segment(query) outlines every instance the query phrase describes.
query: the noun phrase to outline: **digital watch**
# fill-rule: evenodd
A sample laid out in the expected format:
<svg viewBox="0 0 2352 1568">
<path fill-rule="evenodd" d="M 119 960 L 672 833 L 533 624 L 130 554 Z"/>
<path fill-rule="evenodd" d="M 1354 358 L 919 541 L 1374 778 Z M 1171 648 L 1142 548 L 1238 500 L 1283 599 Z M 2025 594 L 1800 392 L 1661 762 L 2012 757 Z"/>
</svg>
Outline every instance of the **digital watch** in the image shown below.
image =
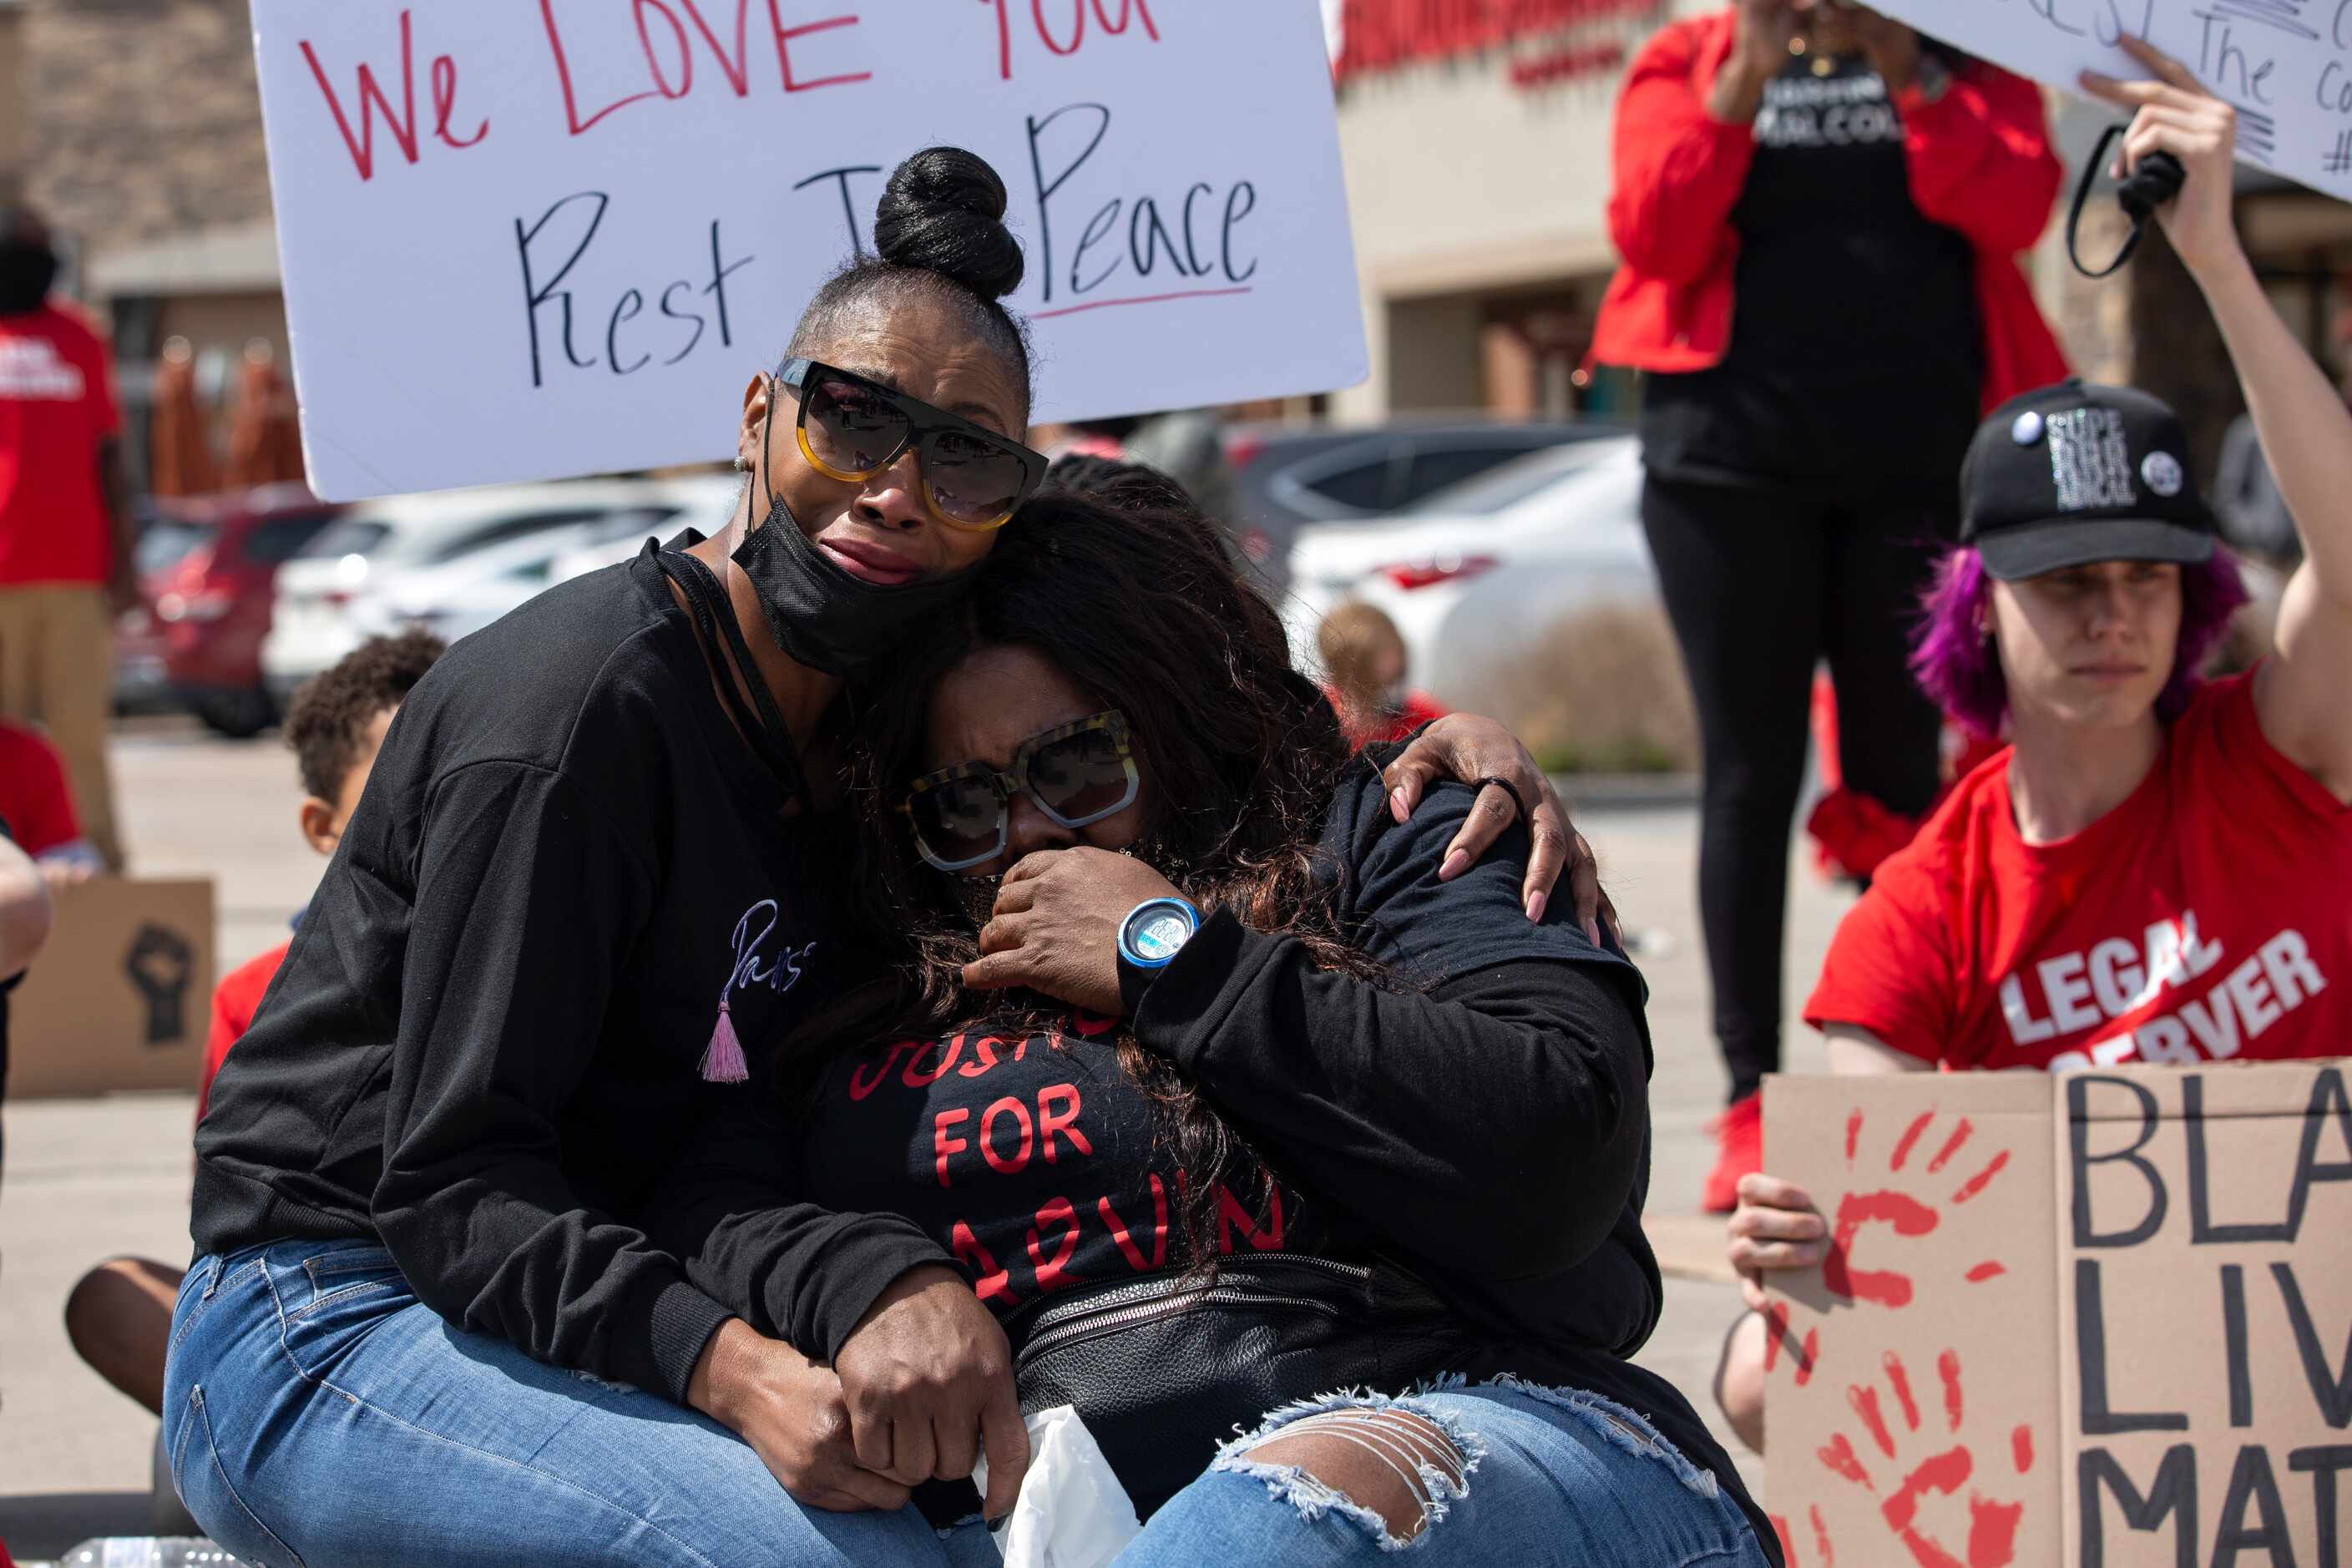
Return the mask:
<svg viewBox="0 0 2352 1568">
<path fill-rule="evenodd" d="M 1140 902 L 1123 918 L 1118 928 L 1117 964 L 1120 994 L 1129 1017 L 1136 1013 L 1150 984 L 1199 929 L 1201 916 L 1195 907 L 1181 898 L 1162 897 Z"/>
</svg>

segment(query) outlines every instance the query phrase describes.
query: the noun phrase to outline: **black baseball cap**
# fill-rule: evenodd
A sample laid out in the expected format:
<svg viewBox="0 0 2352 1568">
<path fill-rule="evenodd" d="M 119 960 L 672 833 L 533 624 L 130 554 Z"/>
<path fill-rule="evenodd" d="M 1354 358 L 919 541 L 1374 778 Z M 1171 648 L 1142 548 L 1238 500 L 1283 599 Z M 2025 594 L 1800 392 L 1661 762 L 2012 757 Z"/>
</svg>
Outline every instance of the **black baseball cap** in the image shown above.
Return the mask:
<svg viewBox="0 0 2352 1568">
<path fill-rule="evenodd" d="M 2203 563 L 2214 553 L 2218 525 L 2190 471 L 2186 431 L 2176 413 L 2157 398 L 2132 389 L 2068 381 L 2013 398 L 1991 414 L 1974 437 L 1962 474 L 1960 542 L 1975 548 L 1993 577 L 2011 582 L 2072 566 L 2115 560 Z"/>
</svg>

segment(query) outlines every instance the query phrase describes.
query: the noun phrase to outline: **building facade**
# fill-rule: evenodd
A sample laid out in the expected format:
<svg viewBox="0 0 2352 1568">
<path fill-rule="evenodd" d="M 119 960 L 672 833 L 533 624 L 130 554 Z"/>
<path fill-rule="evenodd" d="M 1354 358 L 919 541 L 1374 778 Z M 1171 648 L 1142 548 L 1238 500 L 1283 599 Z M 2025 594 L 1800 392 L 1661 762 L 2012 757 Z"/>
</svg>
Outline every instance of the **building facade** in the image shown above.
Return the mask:
<svg viewBox="0 0 2352 1568">
<path fill-rule="evenodd" d="M 1342 419 L 1480 409 L 1519 418 L 1618 412 L 1629 390 L 1622 377 L 1580 384 L 1594 313 L 1615 262 L 1605 226 L 1611 126 L 1617 84 L 1642 41 L 1670 17 L 1706 8 L 1703 0 L 1345 0 L 1338 29 L 1334 74 L 1373 374 L 1365 385 L 1333 395 L 1330 407 Z"/>
</svg>

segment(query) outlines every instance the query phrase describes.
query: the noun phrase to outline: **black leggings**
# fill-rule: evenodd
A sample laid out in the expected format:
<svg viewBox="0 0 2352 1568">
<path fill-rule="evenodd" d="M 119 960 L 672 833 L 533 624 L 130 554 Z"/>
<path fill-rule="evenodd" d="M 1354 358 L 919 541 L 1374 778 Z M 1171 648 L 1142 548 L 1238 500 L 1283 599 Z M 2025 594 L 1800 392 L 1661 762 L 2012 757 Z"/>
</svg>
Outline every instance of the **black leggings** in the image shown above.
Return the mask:
<svg viewBox="0 0 2352 1568">
<path fill-rule="evenodd" d="M 1698 889 L 1717 1034 L 1736 1102 L 1780 1066 L 1783 945 L 1790 832 L 1807 752 L 1810 688 L 1817 661 L 1826 657 L 1837 696 L 1841 764 L 1846 784 L 1907 816 L 1924 813 L 1937 789 L 1939 716 L 1907 672 L 1907 637 L 1931 561 L 1956 532 L 1954 488 L 1890 487 L 1829 495 L 1668 479 L 1650 476 L 1642 500 L 1644 527 L 1695 697 L 1705 759 Z"/>
</svg>

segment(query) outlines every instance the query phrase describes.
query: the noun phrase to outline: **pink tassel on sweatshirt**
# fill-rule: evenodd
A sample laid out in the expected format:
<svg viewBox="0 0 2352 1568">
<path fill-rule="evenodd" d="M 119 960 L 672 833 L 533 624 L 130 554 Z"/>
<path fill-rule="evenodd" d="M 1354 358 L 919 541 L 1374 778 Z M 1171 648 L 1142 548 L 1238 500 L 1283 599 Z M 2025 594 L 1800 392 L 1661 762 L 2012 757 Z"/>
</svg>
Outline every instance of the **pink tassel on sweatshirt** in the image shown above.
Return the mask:
<svg viewBox="0 0 2352 1568">
<path fill-rule="evenodd" d="M 740 1083 L 749 1079 L 748 1065 L 742 1047 L 732 1024 L 726 994 L 722 993 L 720 1007 L 715 1029 L 700 1064 L 700 1076 L 706 1082 Z"/>
</svg>

